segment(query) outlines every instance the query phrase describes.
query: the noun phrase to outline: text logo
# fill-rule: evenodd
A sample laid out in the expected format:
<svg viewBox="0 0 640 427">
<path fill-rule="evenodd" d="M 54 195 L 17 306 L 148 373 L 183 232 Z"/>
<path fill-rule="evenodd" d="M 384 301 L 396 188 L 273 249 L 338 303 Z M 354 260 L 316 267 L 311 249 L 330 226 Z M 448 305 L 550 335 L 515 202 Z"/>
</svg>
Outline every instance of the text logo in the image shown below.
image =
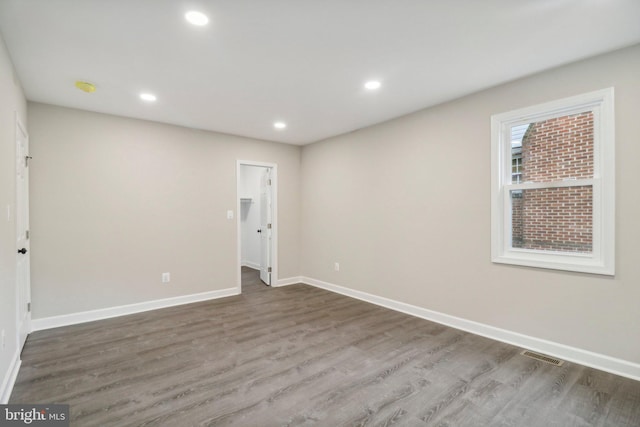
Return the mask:
<svg viewBox="0 0 640 427">
<path fill-rule="evenodd" d="M 10 404 L 8 405 L 0 405 L 0 427 L 25 426 L 50 427 L 69 427 L 69 405 L 59 404 L 40 404 L 36 405 L 28 404 Z"/>
</svg>

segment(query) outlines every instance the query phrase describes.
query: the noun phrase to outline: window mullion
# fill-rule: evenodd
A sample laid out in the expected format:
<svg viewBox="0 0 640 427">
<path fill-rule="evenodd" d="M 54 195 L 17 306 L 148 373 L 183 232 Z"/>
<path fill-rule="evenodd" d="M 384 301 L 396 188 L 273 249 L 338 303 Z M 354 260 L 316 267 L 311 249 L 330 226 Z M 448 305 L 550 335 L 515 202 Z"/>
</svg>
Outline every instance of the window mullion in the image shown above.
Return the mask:
<svg viewBox="0 0 640 427">
<path fill-rule="evenodd" d="M 592 186 L 596 180 L 596 178 L 590 178 L 586 179 L 581 179 L 557 181 L 541 182 L 530 182 L 510 184 L 506 184 L 503 186 L 506 191 L 524 190 L 535 189 L 552 188 L 569 187 Z"/>
</svg>

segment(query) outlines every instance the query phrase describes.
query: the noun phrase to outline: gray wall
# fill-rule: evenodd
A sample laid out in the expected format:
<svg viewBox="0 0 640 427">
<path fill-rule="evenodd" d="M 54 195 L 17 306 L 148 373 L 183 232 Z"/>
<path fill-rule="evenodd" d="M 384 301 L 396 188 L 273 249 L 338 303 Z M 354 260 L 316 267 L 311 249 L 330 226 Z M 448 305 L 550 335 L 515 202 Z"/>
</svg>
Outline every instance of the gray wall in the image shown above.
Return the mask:
<svg viewBox="0 0 640 427">
<path fill-rule="evenodd" d="M 0 344 L 0 394 L 9 374 L 10 363 L 17 355 L 17 336 L 16 290 L 15 286 L 16 274 L 16 239 L 15 206 L 16 202 L 15 147 L 15 126 L 16 113 L 23 125 L 27 126 L 26 101 L 19 83 L 15 76 L 12 63 L 3 40 L 0 37 L 0 332 L 4 331 L 6 337 L 4 349 Z M 7 209 L 12 214 L 8 220 Z"/>
<path fill-rule="evenodd" d="M 300 147 L 292 146 L 35 103 L 29 103 L 31 151 L 34 158 L 31 174 L 32 286 L 33 316 L 39 318 L 236 287 L 236 220 L 226 220 L 226 210 L 236 210 L 236 159 L 277 163 L 279 178 L 279 277 L 285 278 L 299 275 L 299 190 Z M 171 272 L 171 284 L 161 284 L 161 272 Z"/>
<path fill-rule="evenodd" d="M 385 123 L 304 147 L 302 154 L 302 273 L 309 277 L 489 325 L 639 363 L 640 359 L 640 308 L 640 192 L 636 187 L 640 177 L 640 45 L 519 80 Z M 494 114 L 599 89 L 615 86 L 617 179 L 616 277 L 609 277 L 491 264 L 490 259 L 490 116 Z M 333 271 L 334 261 L 340 262 L 341 271 Z"/>
</svg>

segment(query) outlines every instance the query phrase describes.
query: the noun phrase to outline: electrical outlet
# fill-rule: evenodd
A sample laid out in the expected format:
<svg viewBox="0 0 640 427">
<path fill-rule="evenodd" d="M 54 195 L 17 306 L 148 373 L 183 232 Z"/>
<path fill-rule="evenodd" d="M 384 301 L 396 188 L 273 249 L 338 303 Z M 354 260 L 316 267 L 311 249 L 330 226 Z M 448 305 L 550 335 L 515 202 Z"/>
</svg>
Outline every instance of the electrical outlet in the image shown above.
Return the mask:
<svg viewBox="0 0 640 427">
<path fill-rule="evenodd" d="M 162 283 L 169 283 L 170 281 L 170 273 L 168 272 L 164 273 L 162 273 Z"/>
<path fill-rule="evenodd" d="M 334 265 L 334 269 L 335 271 L 339 271 L 340 269 L 340 264 L 337 262 L 335 262 Z"/>
</svg>

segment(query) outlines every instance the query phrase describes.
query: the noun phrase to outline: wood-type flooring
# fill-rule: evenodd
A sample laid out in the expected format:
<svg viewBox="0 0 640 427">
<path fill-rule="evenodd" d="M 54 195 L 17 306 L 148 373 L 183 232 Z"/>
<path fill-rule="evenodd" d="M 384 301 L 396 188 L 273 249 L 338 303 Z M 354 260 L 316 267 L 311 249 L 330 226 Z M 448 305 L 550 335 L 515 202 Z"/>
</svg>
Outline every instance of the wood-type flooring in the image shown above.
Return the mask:
<svg viewBox="0 0 640 427">
<path fill-rule="evenodd" d="M 302 284 L 273 289 L 261 284 L 255 271 L 243 268 L 243 295 L 32 333 L 23 351 L 23 361 L 10 403 L 69 403 L 72 426 L 401 426 L 480 427 L 484 426 L 551 427 L 589 426 L 640 427 L 640 382 L 571 363 L 556 367 L 519 355 L 522 349 Z"/>
</svg>

